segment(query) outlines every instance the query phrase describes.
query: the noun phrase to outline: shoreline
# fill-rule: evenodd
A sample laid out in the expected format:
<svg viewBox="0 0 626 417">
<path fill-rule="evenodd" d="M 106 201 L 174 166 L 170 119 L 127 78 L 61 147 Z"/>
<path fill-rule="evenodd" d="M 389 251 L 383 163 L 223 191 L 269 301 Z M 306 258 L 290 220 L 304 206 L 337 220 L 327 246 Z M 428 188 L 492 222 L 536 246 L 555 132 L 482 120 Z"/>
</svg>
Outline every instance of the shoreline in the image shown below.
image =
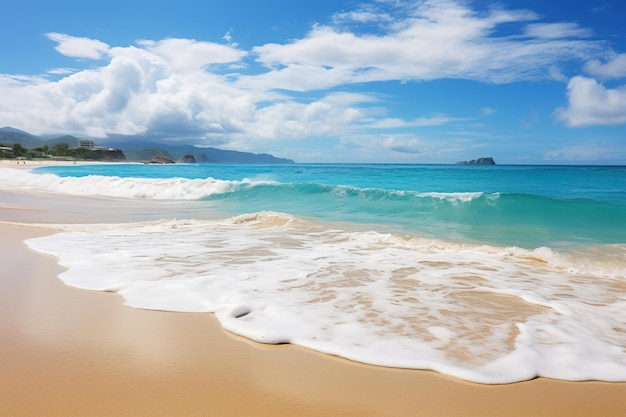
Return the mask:
<svg viewBox="0 0 626 417">
<path fill-rule="evenodd" d="M 36 159 L 0 159 L 0 168 L 31 168 L 39 166 L 73 165 L 100 164 L 114 164 L 119 162 L 92 161 L 86 160 L 58 160 Z M 123 161 L 122 163 L 132 163 Z"/>
<path fill-rule="evenodd" d="M 201 313 L 177 313 L 135 309 L 123 305 L 123 299 L 117 294 L 89 291 L 67 286 L 57 277 L 63 270 L 55 258 L 32 251 L 23 243 L 26 239 L 56 232 L 52 223 L 69 223 L 83 208 L 88 209 L 80 221 L 115 220 L 120 217 L 146 216 L 145 207 L 130 205 L 112 213 L 107 209 L 118 203 L 103 204 L 109 200 L 42 195 L 26 191 L 18 193 L 0 192 L 0 259 L 3 265 L 0 277 L 0 414 L 7 416 L 114 416 L 119 415 L 148 416 L 195 415 L 237 416 L 244 415 L 267 416 L 307 415 L 324 416 L 403 416 L 416 415 L 443 416 L 626 416 L 626 383 L 560 381 L 542 378 L 508 385 L 484 385 L 466 382 L 429 371 L 394 369 L 360 364 L 289 345 L 262 345 L 225 332 L 212 314 Z"/>
<path fill-rule="evenodd" d="M 33 252 L 22 243 L 26 239 L 47 234 L 54 230 L 0 223 L 0 246 L 5 267 L 0 284 L 1 337 L 0 374 L 0 413 L 6 416 L 153 415 L 227 415 L 286 416 L 300 415 L 409 416 L 419 410 L 429 416 L 586 416 L 591 415 L 618 416 L 626 414 L 626 383 L 560 381 L 542 378 L 508 385 L 484 385 L 466 382 L 428 371 L 393 369 L 360 364 L 288 345 L 262 345 L 225 332 L 211 314 L 177 313 L 134 309 L 123 305 L 121 297 L 115 294 L 82 290 L 64 285 L 56 276 L 63 271 L 54 258 Z"/>
</svg>

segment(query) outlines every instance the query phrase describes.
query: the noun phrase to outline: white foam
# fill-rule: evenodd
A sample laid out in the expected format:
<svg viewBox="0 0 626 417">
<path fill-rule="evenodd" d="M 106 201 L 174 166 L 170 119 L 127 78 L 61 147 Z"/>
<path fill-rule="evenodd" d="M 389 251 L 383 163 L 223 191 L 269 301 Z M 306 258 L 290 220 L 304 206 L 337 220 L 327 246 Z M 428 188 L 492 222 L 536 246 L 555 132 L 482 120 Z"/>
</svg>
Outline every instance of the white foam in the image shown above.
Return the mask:
<svg viewBox="0 0 626 417">
<path fill-rule="evenodd" d="M 483 196 L 483 192 L 467 192 L 447 193 L 430 192 L 426 193 L 420 193 L 419 195 L 427 197 L 435 198 L 441 200 L 446 200 L 453 203 L 466 203 L 474 200 Z M 495 199 L 499 197 L 499 194 L 494 194 L 490 196 L 491 199 Z"/>
<path fill-rule="evenodd" d="M 17 189 L 40 190 L 77 195 L 114 197 L 123 198 L 161 199 L 196 200 L 210 195 L 228 192 L 250 181 L 235 181 L 219 180 L 211 178 L 201 179 L 169 178 L 165 179 L 143 178 L 126 178 L 120 177 L 91 175 L 83 177 L 61 177 L 51 174 L 37 174 L 26 170 L 12 169 L 1 169 L 0 174 L 0 186 L 4 189 Z"/>
<path fill-rule="evenodd" d="M 219 221 L 173 221 L 101 226 L 86 225 L 66 227 L 67 232 L 27 241 L 30 248 L 57 256 L 68 270 L 60 276 L 66 283 L 83 288 L 120 292 L 133 307 L 178 311 L 213 312 L 227 330 L 264 343 L 291 343 L 358 361 L 385 366 L 435 370 L 467 380 L 486 383 L 506 383 L 542 376 L 572 380 L 626 381 L 626 270 L 626 249 L 615 244 L 607 271 L 602 268 L 603 258 L 593 258 L 595 250 L 573 255 L 544 249 L 530 250 L 449 243 L 435 240 L 406 238 L 369 232 L 352 232 L 329 229 L 278 213 L 257 213 Z"/>
</svg>

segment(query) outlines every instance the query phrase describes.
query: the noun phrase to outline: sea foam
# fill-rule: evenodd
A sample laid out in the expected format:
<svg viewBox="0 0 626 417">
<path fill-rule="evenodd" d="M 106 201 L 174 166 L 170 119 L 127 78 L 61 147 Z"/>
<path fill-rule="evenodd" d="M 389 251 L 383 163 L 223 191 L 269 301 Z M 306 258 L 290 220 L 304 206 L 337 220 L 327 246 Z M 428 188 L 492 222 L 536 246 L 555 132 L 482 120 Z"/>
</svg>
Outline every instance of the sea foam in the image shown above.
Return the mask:
<svg viewBox="0 0 626 417">
<path fill-rule="evenodd" d="M 169 178 L 134 178 L 111 176 L 91 175 L 83 177 L 62 177 L 52 174 L 39 174 L 21 170 L 11 169 L 0 170 L 0 176 L 5 188 L 10 187 L 16 189 L 43 190 L 53 192 L 87 196 L 96 196 L 126 198 L 195 200 L 214 194 L 227 192 L 246 182 L 220 180 L 211 178 L 201 179 Z"/>
<path fill-rule="evenodd" d="M 68 284 L 82 288 L 119 292 L 130 306 L 149 309 L 215 313 L 225 329 L 262 343 L 290 343 L 352 360 L 382 366 L 433 370 L 467 380 L 484 383 L 509 383 L 541 376 L 570 380 L 626 381 L 626 269 L 626 250 L 623 245 L 607 245 L 611 255 L 596 257 L 605 247 L 560 251 L 544 248 L 534 250 L 447 242 L 440 240 L 330 228 L 289 215 L 272 212 L 259 212 L 216 221 L 178 220 L 125 224 L 64 226 L 65 232 L 26 241 L 32 249 L 56 256 L 67 269 L 60 278 Z"/>
<path fill-rule="evenodd" d="M 534 248 L 541 246 L 560 247 L 626 242 L 626 204 L 616 200 L 613 191 L 604 192 L 601 199 L 579 198 L 558 198 L 552 195 L 553 189 L 549 190 L 548 195 L 480 190 L 483 184 L 476 184 L 477 191 L 467 191 L 469 186 L 460 187 L 449 183 L 447 191 L 422 191 L 419 185 L 409 181 L 402 185 L 399 178 L 390 179 L 399 189 L 371 187 L 366 180 L 347 177 L 339 179 L 332 177 L 333 169 L 315 181 L 279 181 L 250 167 L 251 173 L 240 167 L 235 167 L 236 176 L 224 167 L 211 169 L 204 167 L 184 167 L 193 178 L 171 177 L 134 177 L 107 175 L 61 176 L 8 169 L 0 170 L 0 187 L 36 190 L 82 196 L 93 196 L 144 200 L 195 201 L 206 205 L 207 210 L 217 207 L 219 211 L 233 215 L 261 211 L 275 211 L 300 216 L 314 217 L 325 221 L 358 223 L 362 225 L 376 225 L 376 230 L 388 232 L 406 232 L 438 239 Z M 143 175 L 163 175 L 158 166 L 147 168 L 139 164 Z M 361 186 L 335 184 L 341 180 L 364 183 Z M 184 174 L 184 171 L 170 170 L 168 174 Z M 205 174 L 218 174 L 222 169 L 222 177 L 216 178 Z M 131 170 L 126 164 L 124 170 Z M 98 166 L 100 173 L 104 167 Z M 375 183 L 380 185 L 380 177 Z M 595 183 L 588 187 L 598 187 Z"/>
</svg>

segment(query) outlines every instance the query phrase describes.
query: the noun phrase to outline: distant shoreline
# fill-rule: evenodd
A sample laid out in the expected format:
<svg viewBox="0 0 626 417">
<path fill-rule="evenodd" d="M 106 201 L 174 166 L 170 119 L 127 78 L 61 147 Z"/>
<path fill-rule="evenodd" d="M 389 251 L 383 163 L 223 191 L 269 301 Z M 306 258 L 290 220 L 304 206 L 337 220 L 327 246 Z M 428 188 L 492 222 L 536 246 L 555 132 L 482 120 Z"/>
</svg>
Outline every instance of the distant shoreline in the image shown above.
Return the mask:
<svg viewBox="0 0 626 417">
<path fill-rule="evenodd" d="M 54 166 L 77 165 L 102 164 L 117 164 L 118 162 L 91 161 L 85 160 L 61 160 L 53 159 L 55 160 L 47 159 L 0 159 L 0 168 L 31 168 L 39 166 Z M 122 162 L 126 164 L 131 162 Z"/>
<path fill-rule="evenodd" d="M 469 168 L 474 169 L 484 167 L 492 169 L 500 169 L 508 167 L 543 167 L 547 168 L 572 167 L 582 167 L 625 168 L 626 165 L 612 164 L 540 164 L 536 163 L 526 164 L 509 164 L 485 165 L 479 164 L 445 163 L 397 163 L 375 162 L 354 162 L 350 163 L 340 162 L 294 162 L 293 165 L 386 165 L 409 166 L 449 166 L 461 169 Z M 0 158 L 0 167 L 7 167 L 11 168 L 62 165 L 78 165 L 101 164 L 146 164 L 146 162 L 134 161 L 106 161 L 86 160 L 80 159 L 74 160 L 52 159 L 14 159 Z M 199 162 L 198 165 L 230 165 L 239 163 L 225 162 Z M 180 164 L 175 162 L 173 165 Z"/>
</svg>

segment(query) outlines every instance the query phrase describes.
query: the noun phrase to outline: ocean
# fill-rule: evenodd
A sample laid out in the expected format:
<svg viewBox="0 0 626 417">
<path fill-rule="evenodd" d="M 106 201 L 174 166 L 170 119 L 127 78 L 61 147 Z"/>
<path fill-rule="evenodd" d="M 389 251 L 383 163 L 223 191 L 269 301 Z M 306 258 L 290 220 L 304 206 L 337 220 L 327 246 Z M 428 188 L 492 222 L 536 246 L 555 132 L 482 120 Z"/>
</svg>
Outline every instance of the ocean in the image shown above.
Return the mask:
<svg viewBox="0 0 626 417">
<path fill-rule="evenodd" d="M 541 376 L 567 380 L 626 381 L 626 167 L 578 166 L 502 166 L 349 164 L 230 165 L 223 164 L 96 164 L 37 167 L 34 171 L 0 169 L 0 188 L 28 189 L 78 196 L 189 206 L 184 216 L 106 224 L 66 224 L 58 234 L 26 241 L 32 249 L 55 256 L 67 270 L 59 277 L 71 286 L 120 293 L 128 306 L 158 310 L 214 313 L 226 330 L 262 343 L 290 343 L 321 352 L 379 366 L 432 370 L 469 381 L 492 384 L 517 382 Z"/>
</svg>

